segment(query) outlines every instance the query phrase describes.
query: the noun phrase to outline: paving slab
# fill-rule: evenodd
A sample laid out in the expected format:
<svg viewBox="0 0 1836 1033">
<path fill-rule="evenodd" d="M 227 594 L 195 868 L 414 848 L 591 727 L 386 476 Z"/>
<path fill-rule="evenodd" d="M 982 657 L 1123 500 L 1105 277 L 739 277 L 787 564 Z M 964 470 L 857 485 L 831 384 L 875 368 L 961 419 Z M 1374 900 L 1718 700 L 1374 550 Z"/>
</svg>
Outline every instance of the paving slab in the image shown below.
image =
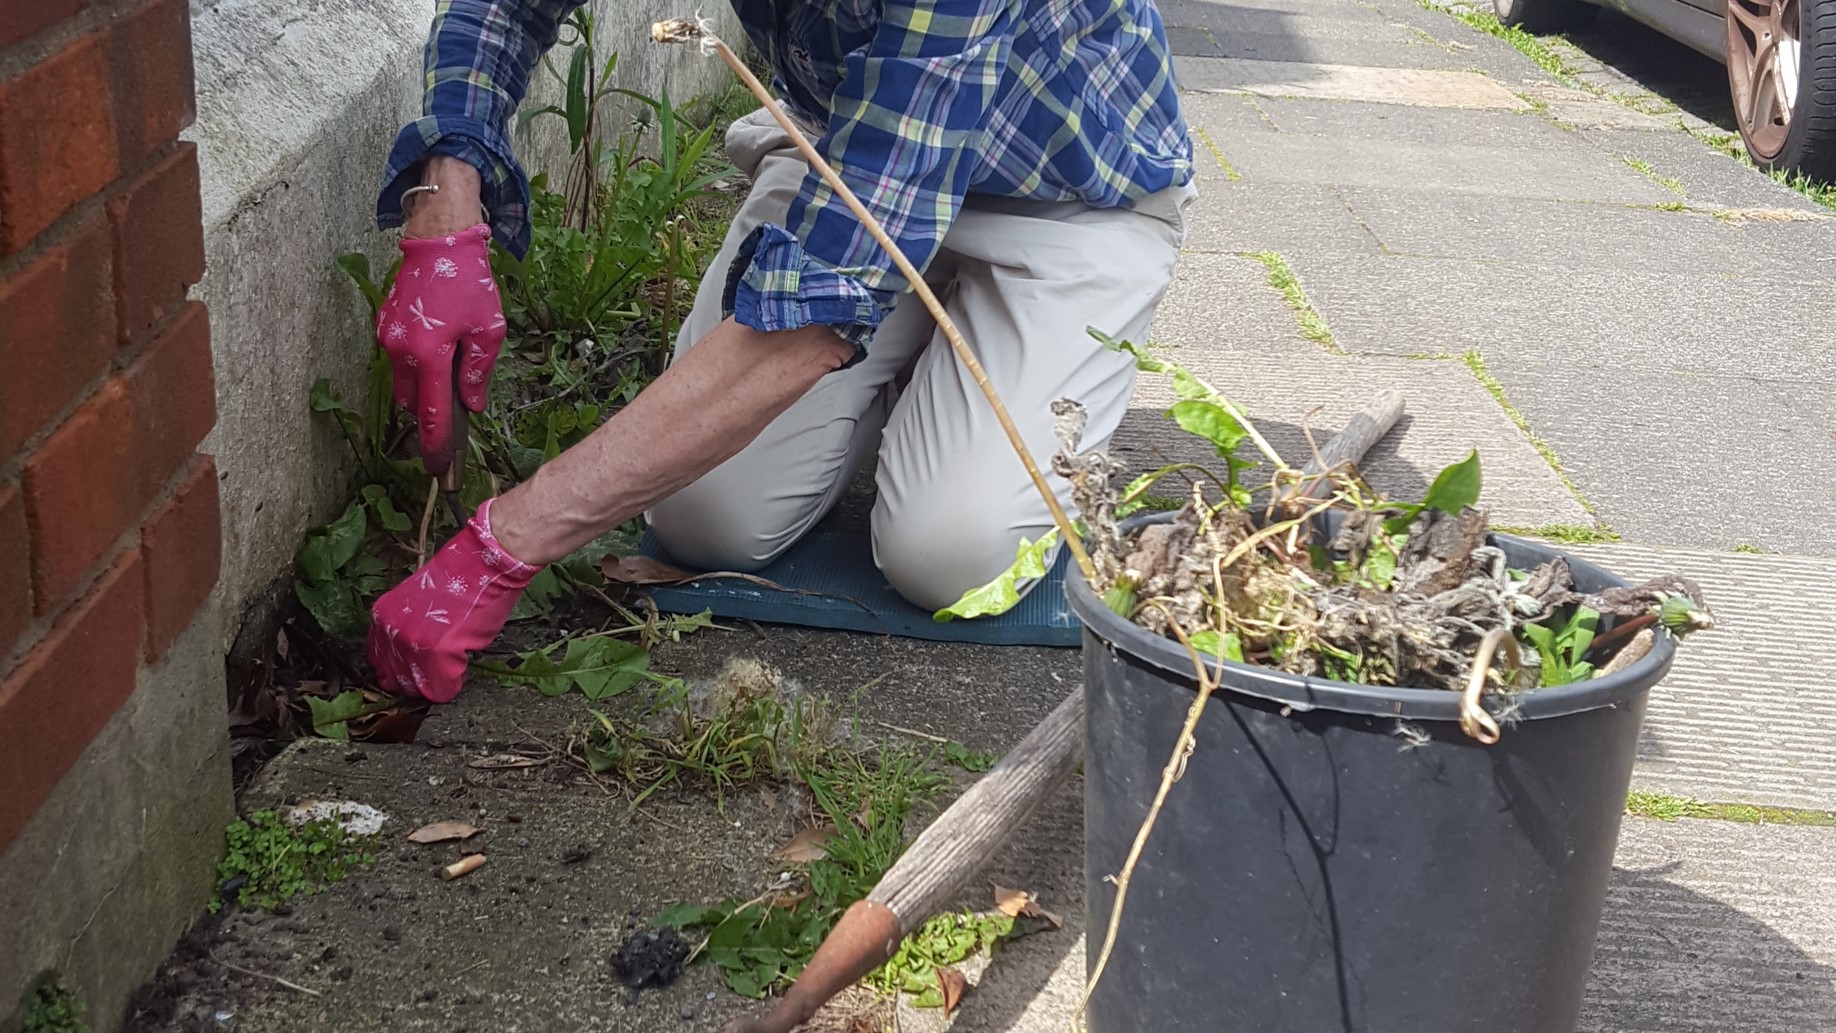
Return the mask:
<svg viewBox="0 0 1836 1033">
<path fill-rule="evenodd" d="M 1348 351 L 1394 354 L 1478 349 L 1491 361 L 1542 365 L 1574 375 L 1598 375 L 1602 369 L 1746 376 L 1818 384 L 1826 377 L 1836 345 L 1811 330 L 1828 319 L 1822 292 L 1796 280 L 1700 271 L 1694 275 L 1649 270 L 1628 259 L 1615 276 L 1583 275 L 1557 265 L 1404 257 L 1359 258 L 1321 254 L 1299 256 L 1291 262 L 1307 291 Z M 1614 252 L 1611 241 L 1576 240 L 1574 249 L 1594 249 L 1604 263 Z M 1711 254 L 1704 263 L 1717 266 L 1726 260 Z"/>
<path fill-rule="evenodd" d="M 1407 143 L 1439 148 L 1466 146 L 1493 146 L 1528 152 L 1545 151 L 1581 155 L 1584 141 L 1527 108 L 1518 112 L 1459 108 L 1414 108 L 1391 104 L 1278 97 L 1256 99 L 1274 129 L 1284 132 L 1329 137 L 1349 143 L 1348 153 L 1363 155 L 1363 141 Z"/>
<path fill-rule="evenodd" d="M 1381 241 L 1362 224 L 1335 186 L 1281 183 L 1245 178 L 1235 181 L 1215 180 L 1198 185 L 1203 200 L 1188 211 L 1187 251 L 1243 254 L 1272 251 L 1285 256 L 1321 254 L 1378 256 L 1383 253 Z M 1222 144 L 1228 156 L 1230 144 Z"/>
<path fill-rule="evenodd" d="M 1564 465 L 1599 507 L 1602 518 L 1628 539 L 1644 544 L 1727 549 L 1744 543 L 1773 552 L 1836 556 L 1836 530 L 1827 513 L 1836 471 L 1830 436 L 1836 425 L 1836 398 L 1814 382 L 1795 384 L 1736 374 L 1693 374 L 1582 363 L 1528 365 L 1501 358 L 1490 366 L 1515 403 L 1562 458 Z"/>
<path fill-rule="evenodd" d="M 1415 106 L 1490 109 L 1509 111 L 1526 110 L 1531 106 L 1502 85 L 1476 72 L 1403 68 L 1379 68 L 1362 65 L 1315 63 L 1309 61 L 1226 58 L 1175 57 L 1175 74 L 1183 89 L 1198 92 L 1235 92 L 1270 97 L 1292 97 Z"/>
<path fill-rule="evenodd" d="M 1639 787 L 1707 800 L 1836 810 L 1836 757 L 1831 749 L 1836 727 L 1836 633 L 1836 599 L 1826 587 L 1836 582 L 1836 559 L 1655 548 L 1616 543 L 1575 550 L 1635 581 L 1672 572 L 1693 578 L 1701 585 L 1717 618 L 1717 628 L 1681 642 L 1672 672 L 1651 694 L 1635 780 Z"/>
<path fill-rule="evenodd" d="M 1617 280 L 1623 276 L 1629 260 L 1645 275 L 1718 276 L 1757 276 L 1780 282 L 1836 283 L 1836 218 L 1774 209 L 1753 209 L 1743 216 L 1717 216 L 1707 209 L 1667 210 L 1644 207 L 1425 192 L 1399 189 L 1339 188 L 1336 194 L 1387 253 L 1504 262 L 1535 269 L 1558 269 L 1597 279 Z"/>
<path fill-rule="evenodd" d="M 1409 409 L 1403 423 L 1368 455 L 1361 469 L 1374 486 L 1396 498 L 1420 497 L 1438 471 L 1477 448 L 1485 467 L 1485 501 L 1497 523 L 1516 526 L 1590 523 L 1591 517 L 1491 395 L 1462 362 L 1336 355 L 1298 335 L 1292 309 L 1266 281 L 1266 270 L 1259 262 L 1234 256 L 1187 255 L 1157 319 L 1154 338 L 1168 357 L 1185 365 L 1243 407 L 1279 453 L 1294 466 L 1309 459 L 1308 430 L 1319 440 L 1331 436 L 1378 392 L 1391 387 L 1403 391 Z M 1175 399 L 1165 378 L 1144 374 L 1113 451 L 1138 472 L 1174 462 L 1217 462 L 1211 447 L 1173 425 L 1163 414 Z"/>
<path fill-rule="evenodd" d="M 1343 141 L 1321 136 L 1277 133 L 1243 137 L 1234 143 L 1229 157 L 1245 179 L 1348 187 L 1391 188 L 1401 185 L 1418 190 L 1625 204 L 1656 204 L 1676 201 L 1675 193 L 1616 162 L 1577 160 L 1567 147 L 1528 148 L 1451 143 L 1422 144 L 1388 140 Z"/>
<path fill-rule="evenodd" d="M 1578 1033 L 1825 1033 L 1836 1010 L 1836 829 L 1751 825 L 1694 819 L 1672 823 L 1629 817 L 1624 821 Z M 1022 942 L 994 961 L 975 994 L 965 1000 L 953 1029 L 967 1033 L 1062 1033 L 1080 996 L 1085 967 L 1084 949 Z M 1011 988 L 1006 981 L 1008 965 L 1023 976 Z M 1057 966 L 1043 978 L 1040 971 L 1055 960 Z M 1085 934 L 1101 937 L 1100 925 Z"/>
<path fill-rule="evenodd" d="M 1821 217 L 1832 215 L 1829 209 L 1748 166 L 1679 131 L 1652 133 L 1616 128 L 1582 129 L 1579 136 L 1617 158 L 1628 157 L 1648 162 L 1661 175 L 1676 179 L 1684 186 L 1686 200 L 1694 206 L 1730 209 L 1769 209 L 1794 210 Z"/>
</svg>

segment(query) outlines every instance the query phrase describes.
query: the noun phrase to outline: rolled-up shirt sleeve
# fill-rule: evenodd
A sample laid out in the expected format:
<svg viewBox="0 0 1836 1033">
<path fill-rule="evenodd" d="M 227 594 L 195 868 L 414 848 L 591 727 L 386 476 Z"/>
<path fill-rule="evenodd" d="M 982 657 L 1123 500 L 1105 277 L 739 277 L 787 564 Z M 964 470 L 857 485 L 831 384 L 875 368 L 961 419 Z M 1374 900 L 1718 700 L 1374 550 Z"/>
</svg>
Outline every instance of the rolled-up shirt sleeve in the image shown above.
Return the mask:
<svg viewBox="0 0 1836 1033">
<path fill-rule="evenodd" d="M 477 169 L 482 177 L 481 199 L 489 212 L 493 234 L 500 244 L 520 259 L 530 246 L 528 177 L 516 158 L 509 141 L 510 122 L 527 89 L 531 73 L 559 37 L 563 21 L 586 0 L 450 0 L 437 8 L 425 50 L 422 116 L 402 128 L 391 148 L 377 205 L 377 224 L 386 229 L 403 223 L 402 193 L 415 184 L 415 168 L 431 154 L 460 158 Z"/>
<path fill-rule="evenodd" d="M 1011 49 L 1019 0 L 886 0 L 874 41 L 847 57 L 844 76 L 833 96 L 827 130 L 815 145 L 916 268 L 923 270 L 936 254 L 967 193 L 972 164 L 969 155 L 979 140 Z M 741 323 L 765 332 L 825 324 L 863 350 L 897 296 L 911 285 L 838 194 L 812 168 L 781 226 L 764 223 L 743 243 L 726 288 L 726 310 Z"/>
</svg>

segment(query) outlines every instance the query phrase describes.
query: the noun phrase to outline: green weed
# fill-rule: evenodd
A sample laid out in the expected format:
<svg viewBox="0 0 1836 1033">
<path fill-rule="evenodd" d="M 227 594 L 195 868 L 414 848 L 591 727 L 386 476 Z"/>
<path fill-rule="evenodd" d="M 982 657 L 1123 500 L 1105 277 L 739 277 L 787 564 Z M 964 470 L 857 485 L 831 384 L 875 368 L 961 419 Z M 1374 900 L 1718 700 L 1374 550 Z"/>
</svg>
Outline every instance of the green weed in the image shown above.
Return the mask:
<svg viewBox="0 0 1836 1033">
<path fill-rule="evenodd" d="M 904 849 L 904 826 L 913 809 L 938 794 L 948 781 L 913 750 L 892 750 L 870 760 L 845 751 L 822 752 L 796 769 L 832 831 L 823 844 L 824 855 L 806 863 L 800 892 L 772 892 L 751 901 L 729 900 L 714 906 L 677 905 L 656 918 L 657 923 L 703 933 L 705 940 L 694 956 L 718 967 L 732 992 L 759 999 L 795 979 L 846 908 L 866 896 Z"/>
<path fill-rule="evenodd" d="M 1589 514 L 1596 512 L 1596 505 L 1584 495 L 1565 469 L 1553 446 L 1536 434 L 1526 417 L 1510 400 L 1502 382 L 1490 372 L 1482 354 L 1476 350 L 1469 350 L 1462 355 L 1462 361 L 1524 434 L 1529 442 L 1543 457 L 1563 484 Z"/>
<path fill-rule="evenodd" d="M 1241 180 L 1241 175 L 1225 156 L 1222 150 L 1203 127 L 1194 127 L 1192 132 L 1207 148 L 1221 167 L 1228 181 L 1235 182 Z"/>
<path fill-rule="evenodd" d="M 1525 537 L 1535 537 L 1570 545 L 1585 545 L 1619 541 L 1621 537 L 1611 529 L 1592 525 L 1564 524 L 1547 524 L 1535 527 L 1524 527 L 1505 525 L 1492 525 L 1493 531 Z"/>
<path fill-rule="evenodd" d="M 1742 542 L 1733 546 L 1731 551 L 1744 554 L 1763 554 L 1764 550 L 1752 543 Z"/>
<path fill-rule="evenodd" d="M 972 750 L 960 743 L 952 741 L 943 746 L 943 761 L 968 772 L 981 773 L 990 770 L 997 762 L 999 758 L 994 754 L 986 751 Z"/>
<path fill-rule="evenodd" d="M 900 992 L 915 995 L 914 1007 L 941 1007 L 944 1002 L 937 974 L 939 969 L 957 964 L 982 951 L 990 950 L 1015 932 L 1016 920 L 999 913 L 979 914 L 965 911 L 932 917 L 903 941 L 893 957 L 862 980 L 865 985 L 888 994 Z"/>
<path fill-rule="evenodd" d="M 1760 805 L 1712 803 L 1664 793 L 1633 791 L 1628 796 L 1626 811 L 1635 816 L 1667 821 L 1673 821 L 1687 818 L 1721 820 L 1745 823 L 1825 827 L 1836 827 L 1836 812 Z"/>
<path fill-rule="evenodd" d="M 215 914 L 228 899 L 243 907 L 272 908 L 296 896 L 314 894 L 343 879 L 351 870 L 373 863 L 376 837 L 353 836 L 335 821 L 328 819 L 294 825 L 268 809 L 232 822 L 226 831 L 227 854 L 218 867 L 219 893 L 208 907 Z"/>
<path fill-rule="evenodd" d="M 1579 71 L 1551 47 L 1548 41 L 1563 40 L 1561 36 L 1539 37 L 1518 27 L 1506 27 L 1490 12 L 1442 7 L 1422 0 L 1417 0 L 1417 4 L 1428 10 L 1444 13 L 1476 30 L 1506 41 L 1548 74 L 1565 82 L 1571 82 Z"/>
<path fill-rule="evenodd" d="M 1343 349 L 1337 344 L 1327 323 L 1312 305 L 1284 257 L 1276 252 L 1267 251 L 1249 254 L 1245 256 L 1261 263 L 1267 270 L 1269 284 L 1282 293 L 1295 313 L 1303 336 L 1336 354 L 1344 354 Z"/>
<path fill-rule="evenodd" d="M 83 1005 L 60 977 L 53 975 L 45 978 L 28 994 L 22 1029 L 23 1033 L 90 1033 L 90 1027 L 85 1020 Z"/>
<path fill-rule="evenodd" d="M 1620 160 L 1631 169 L 1660 184 L 1680 196 L 1685 194 L 1685 187 L 1677 178 L 1663 176 L 1646 160 L 1633 156 L 1621 155 Z"/>
</svg>

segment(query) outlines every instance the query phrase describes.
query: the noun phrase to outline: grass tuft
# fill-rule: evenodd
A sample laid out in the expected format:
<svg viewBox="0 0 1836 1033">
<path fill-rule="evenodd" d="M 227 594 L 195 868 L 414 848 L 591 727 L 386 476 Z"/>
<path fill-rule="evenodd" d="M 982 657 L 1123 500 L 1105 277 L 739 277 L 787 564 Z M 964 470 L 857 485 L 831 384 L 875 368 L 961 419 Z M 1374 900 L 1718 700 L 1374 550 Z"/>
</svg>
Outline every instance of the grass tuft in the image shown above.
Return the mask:
<svg viewBox="0 0 1836 1033">
<path fill-rule="evenodd" d="M 1628 155 L 1620 155 L 1620 160 L 1630 168 L 1682 197 L 1686 192 L 1685 187 L 1678 178 L 1662 176 L 1651 163 L 1641 158 Z"/>
<path fill-rule="evenodd" d="M 1633 791 L 1628 796 L 1626 812 L 1635 816 L 1665 821 L 1674 821 L 1687 818 L 1731 821 L 1743 823 L 1822 827 L 1836 827 L 1836 812 L 1762 805 L 1713 803 L 1663 793 Z"/>
<path fill-rule="evenodd" d="M 1221 167 L 1228 181 L 1235 182 L 1241 180 L 1241 175 L 1228 160 L 1219 146 L 1203 127 L 1193 126 L 1192 132 L 1209 150 Z"/>
<path fill-rule="evenodd" d="M 1469 350 L 1461 356 L 1466 366 L 1501 406 L 1507 415 L 1525 435 L 1529 442 L 1543 457 L 1564 485 L 1590 514 L 1597 513 L 1597 506 L 1585 496 L 1566 470 L 1554 448 L 1534 431 L 1525 415 L 1511 402 L 1501 381 L 1490 372 L 1482 354 L 1476 350 Z"/>
<path fill-rule="evenodd" d="M 1602 526 L 1554 523 L 1533 527 L 1517 527 L 1506 525 L 1494 525 L 1493 530 L 1522 537 L 1534 537 L 1569 545 L 1585 545 L 1621 541 L 1621 536 L 1610 528 Z"/>
<path fill-rule="evenodd" d="M 1334 354 L 1346 354 L 1336 341 L 1326 321 L 1311 304 L 1297 278 L 1283 257 L 1277 251 L 1253 252 L 1244 256 L 1259 262 L 1268 270 L 1268 283 L 1282 293 L 1295 313 L 1303 336 L 1321 345 Z"/>
</svg>

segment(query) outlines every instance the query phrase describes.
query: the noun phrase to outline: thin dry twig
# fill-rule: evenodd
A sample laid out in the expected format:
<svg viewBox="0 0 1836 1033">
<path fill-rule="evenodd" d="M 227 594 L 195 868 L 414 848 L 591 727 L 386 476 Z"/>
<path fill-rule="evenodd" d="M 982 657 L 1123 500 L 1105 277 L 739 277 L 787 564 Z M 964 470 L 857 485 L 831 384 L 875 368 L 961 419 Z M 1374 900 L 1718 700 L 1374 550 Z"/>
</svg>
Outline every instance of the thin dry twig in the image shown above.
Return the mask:
<svg viewBox="0 0 1836 1033">
<path fill-rule="evenodd" d="M 323 997 L 321 992 L 298 984 L 282 977 L 246 968 L 227 962 L 213 955 L 212 960 L 222 967 L 251 977 L 269 980 L 289 989 L 316 997 Z"/>
<path fill-rule="evenodd" d="M 653 39 L 665 43 L 684 42 L 698 38 L 721 57 L 773 117 L 812 168 L 816 170 L 893 261 L 945 335 L 954 352 L 988 400 L 1011 445 L 1050 512 L 1063 541 L 1086 578 L 1095 581 L 1095 569 L 1055 493 L 1051 490 L 985 371 L 945 309 L 919 271 L 860 200 L 816 149 L 746 64 L 702 22 L 674 19 L 653 24 Z"/>
</svg>

